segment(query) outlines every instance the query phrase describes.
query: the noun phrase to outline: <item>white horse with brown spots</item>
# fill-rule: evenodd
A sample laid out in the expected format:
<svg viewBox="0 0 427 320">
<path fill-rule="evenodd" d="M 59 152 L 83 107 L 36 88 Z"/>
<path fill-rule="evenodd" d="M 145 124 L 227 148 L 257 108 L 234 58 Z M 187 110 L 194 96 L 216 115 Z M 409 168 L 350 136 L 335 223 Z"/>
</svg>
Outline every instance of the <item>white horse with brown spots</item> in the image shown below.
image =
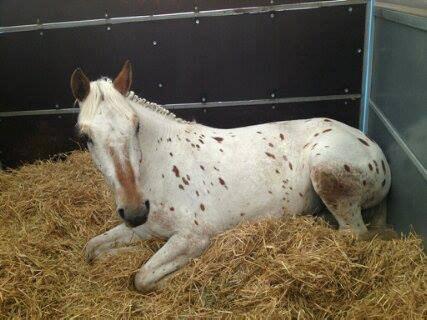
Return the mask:
<svg viewBox="0 0 427 320">
<path fill-rule="evenodd" d="M 380 148 L 360 131 L 337 121 L 323 118 L 278 122 L 224 130 L 187 122 L 177 118 L 162 107 L 139 98 L 129 91 L 131 82 L 131 65 L 127 62 L 113 82 L 105 78 L 90 82 L 79 68 L 71 76 L 72 91 L 80 106 L 78 125 L 82 134 L 87 136 L 89 149 L 94 161 L 114 191 L 118 214 L 124 223 L 89 241 L 85 250 L 89 261 L 106 252 L 114 252 L 118 246 L 128 246 L 138 240 L 159 237 L 168 238 L 168 242 L 145 263 L 135 276 L 135 286 L 140 291 L 152 290 L 162 278 L 180 268 L 192 258 L 199 256 L 208 246 L 212 237 L 234 226 L 240 222 L 268 216 L 276 217 L 316 212 L 325 205 L 338 221 L 340 229 L 348 229 L 358 236 L 367 234 L 367 227 L 362 219 L 361 210 L 379 204 L 387 194 L 391 183 L 389 166 Z"/>
</svg>

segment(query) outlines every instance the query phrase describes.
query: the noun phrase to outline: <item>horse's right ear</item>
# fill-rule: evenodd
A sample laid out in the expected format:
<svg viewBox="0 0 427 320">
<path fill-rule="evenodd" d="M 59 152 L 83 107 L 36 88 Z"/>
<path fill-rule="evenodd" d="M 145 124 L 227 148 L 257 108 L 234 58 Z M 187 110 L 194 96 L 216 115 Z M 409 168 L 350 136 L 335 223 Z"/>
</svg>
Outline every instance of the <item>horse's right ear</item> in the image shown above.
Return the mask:
<svg viewBox="0 0 427 320">
<path fill-rule="evenodd" d="M 71 87 L 73 95 L 79 102 L 82 102 L 88 95 L 90 91 L 90 82 L 89 80 L 80 68 L 78 68 L 72 73 L 71 80 Z"/>
</svg>

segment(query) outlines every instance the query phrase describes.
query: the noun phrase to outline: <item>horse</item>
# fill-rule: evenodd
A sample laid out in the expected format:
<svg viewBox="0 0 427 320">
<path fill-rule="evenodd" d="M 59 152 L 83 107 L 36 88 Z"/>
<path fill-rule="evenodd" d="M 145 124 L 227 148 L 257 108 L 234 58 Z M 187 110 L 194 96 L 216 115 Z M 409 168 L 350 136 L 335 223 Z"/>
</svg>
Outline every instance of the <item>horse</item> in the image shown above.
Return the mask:
<svg viewBox="0 0 427 320">
<path fill-rule="evenodd" d="M 129 247 L 137 241 L 158 237 L 168 240 L 134 275 L 134 287 L 141 292 L 155 290 L 165 277 L 179 269 L 206 250 L 214 236 L 243 222 L 265 217 L 276 218 L 317 212 L 326 206 L 338 222 L 340 230 L 347 230 L 360 239 L 369 233 L 361 214 L 362 210 L 381 206 L 390 188 L 391 176 L 389 165 L 380 147 L 359 130 L 329 118 L 317 118 L 275 122 L 230 129 L 220 129 L 182 120 L 161 106 L 141 98 L 131 91 L 132 68 L 127 60 L 114 80 L 104 77 L 91 82 L 79 67 L 71 75 L 71 90 L 80 107 L 77 124 L 79 132 L 86 140 L 93 161 L 113 191 L 118 215 L 123 223 L 92 239 L 86 244 L 86 260 L 90 261 L 119 249 Z M 384 224 L 385 215 L 381 214 L 378 222 Z"/>
</svg>

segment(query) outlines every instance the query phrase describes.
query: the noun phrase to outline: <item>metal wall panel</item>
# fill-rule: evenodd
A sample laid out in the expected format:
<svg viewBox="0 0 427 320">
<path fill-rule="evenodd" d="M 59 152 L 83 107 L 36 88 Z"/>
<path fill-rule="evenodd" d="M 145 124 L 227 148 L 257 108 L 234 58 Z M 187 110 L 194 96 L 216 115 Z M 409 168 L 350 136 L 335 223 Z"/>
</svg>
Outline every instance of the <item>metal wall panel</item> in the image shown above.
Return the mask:
<svg viewBox="0 0 427 320">
<path fill-rule="evenodd" d="M 115 25 L 108 30 L 105 26 L 50 30 L 44 30 L 42 36 L 36 31 L 0 35 L 0 66 L 2 71 L 0 103 L 2 111 L 55 108 L 55 104 L 63 108 L 70 107 L 73 101 L 69 89 L 69 78 L 73 69 L 78 66 L 82 67 L 92 79 L 105 75 L 114 76 L 126 58 L 133 62 L 135 79 L 133 88 L 142 96 L 160 103 L 200 102 L 203 97 L 210 101 L 267 98 L 273 93 L 277 97 L 312 96 L 360 92 L 362 61 L 363 33 L 364 5 L 357 5 L 350 13 L 345 6 L 308 10 L 291 11 L 278 13 L 272 19 L 269 13 L 235 16 L 201 18 L 198 25 L 193 19 L 160 21 Z M 22 99 L 15 99 L 18 91 Z"/>
<path fill-rule="evenodd" d="M 388 202 L 388 220 L 398 231 L 407 232 L 412 228 L 427 240 L 427 152 L 426 148 L 427 134 L 427 94 L 426 90 L 427 74 L 426 54 L 427 50 L 427 34 L 426 29 L 416 27 L 426 25 L 427 17 L 414 16 L 403 12 L 377 9 L 377 15 L 375 19 L 375 33 L 373 67 L 368 128 L 368 132 L 382 147 L 391 166 L 392 178 L 392 185 Z"/>
<path fill-rule="evenodd" d="M 427 49 L 427 32 L 380 18 L 377 18 L 375 27 L 376 31 L 374 46 L 373 74 L 372 83 L 371 98 L 391 122 L 416 156 L 427 166 L 427 150 L 426 146 L 427 132 L 427 118 L 426 114 L 427 106 L 427 65 L 426 61 Z"/>
<path fill-rule="evenodd" d="M 412 161 L 397 142 L 372 109 L 369 114 L 369 134 L 382 148 L 390 165 L 392 177 L 392 185 L 387 200 L 387 217 L 388 223 L 392 224 L 396 231 L 406 233 L 414 231 L 422 237 L 427 242 L 427 180 L 422 177 L 414 165 Z"/>
</svg>

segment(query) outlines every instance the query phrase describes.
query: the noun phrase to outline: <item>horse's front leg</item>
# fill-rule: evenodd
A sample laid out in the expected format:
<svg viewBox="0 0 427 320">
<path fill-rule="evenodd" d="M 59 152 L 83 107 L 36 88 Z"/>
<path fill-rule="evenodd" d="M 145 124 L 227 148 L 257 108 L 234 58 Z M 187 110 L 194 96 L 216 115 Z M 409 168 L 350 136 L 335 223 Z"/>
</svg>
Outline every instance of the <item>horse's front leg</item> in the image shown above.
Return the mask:
<svg viewBox="0 0 427 320">
<path fill-rule="evenodd" d="M 113 253 L 121 251 L 119 248 L 128 246 L 140 240 L 146 240 L 152 237 L 151 236 L 144 226 L 137 227 L 137 234 L 133 229 L 128 227 L 123 223 L 106 232 L 91 239 L 86 245 L 85 249 L 85 253 L 86 261 L 89 262 L 93 261 L 96 258 L 105 253 Z"/>
<path fill-rule="evenodd" d="M 154 254 L 140 269 L 135 276 L 134 283 L 137 290 L 143 292 L 148 292 L 154 290 L 159 282 L 161 280 L 166 276 L 176 271 L 189 262 L 191 258 L 194 258 L 202 254 L 208 246 L 210 241 L 208 237 L 196 235 L 185 235 L 175 234 L 165 243 L 163 247 Z"/>
</svg>

